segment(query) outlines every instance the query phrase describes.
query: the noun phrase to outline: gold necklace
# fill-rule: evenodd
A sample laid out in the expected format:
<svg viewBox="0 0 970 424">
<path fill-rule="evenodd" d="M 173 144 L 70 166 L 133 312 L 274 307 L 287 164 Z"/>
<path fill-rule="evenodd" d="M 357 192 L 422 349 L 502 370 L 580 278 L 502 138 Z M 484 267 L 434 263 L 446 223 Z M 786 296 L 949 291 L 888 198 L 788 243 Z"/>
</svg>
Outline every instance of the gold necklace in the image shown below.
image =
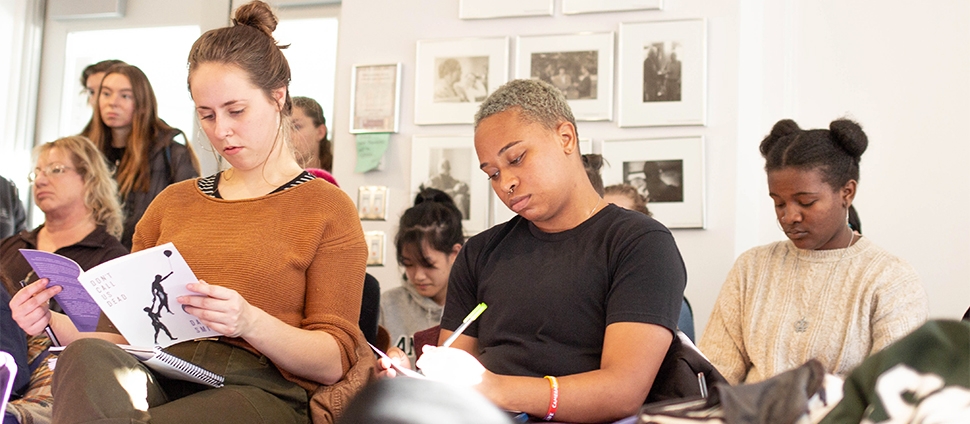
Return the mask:
<svg viewBox="0 0 970 424">
<path fill-rule="evenodd" d="M 598 202 L 596 203 L 587 216 L 583 221 L 588 220 L 599 206 L 603 200 L 603 198 L 599 198 Z"/>
<path fill-rule="evenodd" d="M 848 250 L 851 246 L 854 239 L 854 231 L 850 229 L 850 240 L 839 259 L 833 267 L 827 280 L 827 285 L 831 284 L 834 275 L 837 268 L 847 254 Z M 802 308 L 802 315 L 800 319 L 794 323 L 794 328 L 796 332 L 803 333 L 807 331 L 809 323 L 805 315 L 805 309 L 809 309 L 806 306 Z M 795 270 L 797 275 L 798 265 L 800 261 L 798 257 L 798 251 L 796 251 L 796 259 Z"/>
</svg>

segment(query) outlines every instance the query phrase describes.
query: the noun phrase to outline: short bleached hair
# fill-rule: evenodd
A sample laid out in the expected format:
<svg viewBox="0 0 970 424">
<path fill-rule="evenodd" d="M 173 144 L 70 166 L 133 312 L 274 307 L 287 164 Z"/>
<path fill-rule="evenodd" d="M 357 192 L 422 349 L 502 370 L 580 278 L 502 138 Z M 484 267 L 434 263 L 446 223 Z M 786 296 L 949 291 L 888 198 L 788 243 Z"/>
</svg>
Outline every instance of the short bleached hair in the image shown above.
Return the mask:
<svg viewBox="0 0 970 424">
<path fill-rule="evenodd" d="M 515 109 L 519 110 L 522 118 L 542 125 L 551 130 L 555 130 L 558 125 L 563 122 L 570 122 L 576 129 L 576 122 L 566 99 L 561 90 L 548 83 L 539 80 L 525 79 L 518 79 L 509 82 L 496 90 L 483 102 L 475 116 L 475 128 L 477 128 L 481 121 L 491 116 L 508 110 Z"/>
</svg>

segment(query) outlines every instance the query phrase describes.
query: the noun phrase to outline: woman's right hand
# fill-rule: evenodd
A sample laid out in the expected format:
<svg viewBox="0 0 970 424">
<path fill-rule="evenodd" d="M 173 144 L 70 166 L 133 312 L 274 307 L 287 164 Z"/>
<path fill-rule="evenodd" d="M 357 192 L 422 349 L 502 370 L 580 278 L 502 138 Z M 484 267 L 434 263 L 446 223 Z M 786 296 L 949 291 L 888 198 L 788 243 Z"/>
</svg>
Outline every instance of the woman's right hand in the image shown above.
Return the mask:
<svg viewBox="0 0 970 424">
<path fill-rule="evenodd" d="M 62 291 L 62 286 L 48 286 L 50 279 L 42 278 L 24 287 L 13 296 L 9 304 L 13 318 L 21 328 L 29 335 L 33 336 L 42 333 L 51 320 L 51 312 L 49 306 L 49 302 L 52 297 Z"/>
<path fill-rule="evenodd" d="M 394 366 L 410 370 L 412 369 L 409 359 L 405 353 L 399 348 L 392 346 L 386 351 L 387 357 L 382 357 L 378 359 L 378 374 L 379 378 L 394 378 L 398 373 L 398 371 L 394 369 Z"/>
</svg>

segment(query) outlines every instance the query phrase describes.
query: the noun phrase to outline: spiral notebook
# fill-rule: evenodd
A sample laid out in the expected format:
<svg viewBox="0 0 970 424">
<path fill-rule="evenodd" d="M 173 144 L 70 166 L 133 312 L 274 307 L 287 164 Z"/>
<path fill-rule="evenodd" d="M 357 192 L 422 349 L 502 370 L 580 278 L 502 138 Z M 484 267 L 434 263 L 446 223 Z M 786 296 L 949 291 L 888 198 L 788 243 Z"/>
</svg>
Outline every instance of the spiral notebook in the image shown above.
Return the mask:
<svg viewBox="0 0 970 424">
<path fill-rule="evenodd" d="M 152 348 L 141 348 L 123 345 L 118 345 L 158 373 L 170 378 L 199 383 L 215 387 L 222 387 L 224 383 L 224 377 L 166 352 L 159 345 Z"/>
<path fill-rule="evenodd" d="M 224 377 L 164 351 L 159 345 L 152 348 L 143 348 L 120 344 L 118 346 L 136 358 L 154 371 L 169 378 L 198 383 L 218 388 L 224 386 Z M 56 356 L 48 359 L 48 366 L 52 371 L 56 368 Z M 55 353 L 63 350 L 64 346 L 50 347 L 50 352 Z"/>
</svg>

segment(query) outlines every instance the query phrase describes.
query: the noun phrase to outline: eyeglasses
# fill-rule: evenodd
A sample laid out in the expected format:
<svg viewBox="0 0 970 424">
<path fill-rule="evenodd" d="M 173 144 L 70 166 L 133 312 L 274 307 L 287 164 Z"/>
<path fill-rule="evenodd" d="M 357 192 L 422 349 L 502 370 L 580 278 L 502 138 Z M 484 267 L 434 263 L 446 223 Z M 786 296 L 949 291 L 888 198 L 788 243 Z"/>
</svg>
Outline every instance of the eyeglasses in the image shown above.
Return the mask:
<svg viewBox="0 0 970 424">
<path fill-rule="evenodd" d="M 74 168 L 65 165 L 59 164 L 55 164 L 53 165 L 49 165 L 42 169 L 38 167 L 34 169 L 35 170 L 28 175 L 28 181 L 32 183 L 36 180 L 38 176 L 43 175 L 47 176 L 49 178 L 56 178 L 70 170 L 74 170 Z"/>
</svg>

